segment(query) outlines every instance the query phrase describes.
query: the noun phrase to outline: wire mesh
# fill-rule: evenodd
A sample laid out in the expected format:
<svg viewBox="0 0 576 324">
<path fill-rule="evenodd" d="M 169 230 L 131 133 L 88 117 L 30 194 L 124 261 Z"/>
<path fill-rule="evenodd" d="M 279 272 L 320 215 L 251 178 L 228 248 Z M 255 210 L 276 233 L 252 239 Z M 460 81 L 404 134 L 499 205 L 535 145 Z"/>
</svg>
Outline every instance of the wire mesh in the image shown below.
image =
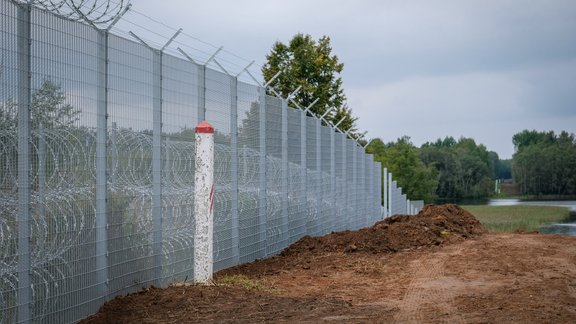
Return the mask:
<svg viewBox="0 0 576 324">
<path fill-rule="evenodd" d="M 204 68 L 184 58 L 160 52 L 145 45 L 32 7 L 29 23 L 24 19 L 28 6 L 5 0 L 0 0 L 0 237 L 0 324 L 29 319 L 36 322 L 61 323 L 75 322 L 94 312 L 109 298 L 134 292 L 148 286 L 187 281 L 194 274 L 194 192 L 195 154 L 194 127 L 203 117 L 216 127 L 215 169 L 214 257 L 216 270 L 277 253 L 304 235 L 319 235 L 360 226 L 380 217 L 379 181 L 373 181 L 375 165 L 355 143 L 299 110 L 288 108 L 281 99 L 260 95 L 262 89 L 224 73 Z M 26 120 L 20 112 L 30 110 L 30 118 Z M 29 73 L 31 77 L 29 86 L 23 79 Z M 24 153 L 18 148 L 29 147 Z"/>
</svg>

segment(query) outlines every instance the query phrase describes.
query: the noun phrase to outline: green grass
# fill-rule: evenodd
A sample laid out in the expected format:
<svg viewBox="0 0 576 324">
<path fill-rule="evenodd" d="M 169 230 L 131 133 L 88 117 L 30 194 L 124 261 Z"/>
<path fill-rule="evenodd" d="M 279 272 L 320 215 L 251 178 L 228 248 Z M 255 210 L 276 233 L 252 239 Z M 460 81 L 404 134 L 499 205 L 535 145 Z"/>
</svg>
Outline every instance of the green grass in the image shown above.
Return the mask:
<svg viewBox="0 0 576 324">
<path fill-rule="evenodd" d="M 513 232 L 518 230 L 529 231 L 533 231 L 538 230 L 541 226 L 546 224 L 565 221 L 571 216 L 568 208 L 548 206 L 528 206 L 524 205 L 508 206 L 469 205 L 461 207 L 472 213 L 484 226 L 488 231 L 495 232 Z"/>
</svg>

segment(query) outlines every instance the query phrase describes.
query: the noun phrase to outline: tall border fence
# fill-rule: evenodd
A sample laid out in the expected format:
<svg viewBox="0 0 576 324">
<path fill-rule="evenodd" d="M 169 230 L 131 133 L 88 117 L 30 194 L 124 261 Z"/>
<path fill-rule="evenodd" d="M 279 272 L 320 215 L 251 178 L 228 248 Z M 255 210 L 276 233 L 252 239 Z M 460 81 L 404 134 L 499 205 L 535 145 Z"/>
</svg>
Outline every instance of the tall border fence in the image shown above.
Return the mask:
<svg viewBox="0 0 576 324">
<path fill-rule="evenodd" d="M 6 0 L 0 0 L 0 323 L 40 321 L 50 323 L 74 322 L 96 312 L 106 300 L 154 285 L 161 286 L 192 279 L 194 270 L 194 125 L 206 119 L 216 128 L 215 141 L 214 271 L 275 254 L 303 236 L 364 227 L 391 214 L 416 212 L 416 206 L 409 203 L 393 182 L 382 194 L 383 169 L 357 143 L 301 110 L 288 107 L 288 100 L 268 96 L 264 87 L 238 81 L 237 77 L 201 66 L 188 58 L 168 55 L 141 42 L 128 39 L 31 7 Z"/>
</svg>

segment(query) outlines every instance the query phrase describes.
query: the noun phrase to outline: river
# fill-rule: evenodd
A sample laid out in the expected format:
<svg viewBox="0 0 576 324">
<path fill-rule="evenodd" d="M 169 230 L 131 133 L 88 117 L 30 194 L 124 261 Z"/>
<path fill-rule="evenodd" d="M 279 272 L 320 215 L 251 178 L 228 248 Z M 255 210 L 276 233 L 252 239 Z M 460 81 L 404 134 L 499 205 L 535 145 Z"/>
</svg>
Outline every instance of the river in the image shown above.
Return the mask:
<svg viewBox="0 0 576 324">
<path fill-rule="evenodd" d="M 564 223 L 554 223 L 543 226 L 538 230 L 542 233 L 551 234 L 558 234 L 570 236 L 576 236 L 576 201 L 573 200 L 569 201 L 522 201 L 518 199 L 491 199 L 488 203 L 488 205 L 500 206 L 519 205 L 548 206 L 569 207 L 571 216 L 568 222 Z"/>
</svg>

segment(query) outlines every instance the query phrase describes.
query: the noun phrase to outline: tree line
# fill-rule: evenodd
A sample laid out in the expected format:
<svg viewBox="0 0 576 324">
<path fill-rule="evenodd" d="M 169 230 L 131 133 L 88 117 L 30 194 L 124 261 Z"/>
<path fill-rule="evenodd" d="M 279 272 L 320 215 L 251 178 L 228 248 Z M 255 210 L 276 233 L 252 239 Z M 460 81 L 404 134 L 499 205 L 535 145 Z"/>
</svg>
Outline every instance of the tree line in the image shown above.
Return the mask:
<svg viewBox="0 0 576 324">
<path fill-rule="evenodd" d="M 512 162 L 513 179 L 522 194 L 539 196 L 544 195 L 556 195 L 561 196 L 576 195 L 576 136 L 563 131 L 557 135 L 553 131 L 543 132 L 525 130 L 513 136 L 515 151 Z"/>
<path fill-rule="evenodd" d="M 511 179 L 522 195 L 535 196 L 551 195 L 564 197 L 576 195 L 576 135 L 562 131 L 559 135 L 552 132 L 542 132 L 525 130 L 514 135 L 512 141 L 515 147 L 515 152 L 511 160 L 501 160 L 495 152 L 487 150 L 484 145 L 476 143 L 474 139 L 462 137 L 457 140 L 452 137 L 448 137 L 424 144 L 420 147 L 415 147 L 407 136 L 402 137 L 393 142 L 385 143 L 380 139 L 375 139 L 366 147 L 366 152 L 375 156 L 375 160 L 381 162 L 394 176 L 398 183 L 411 199 L 420 199 L 430 202 L 437 200 L 456 200 L 472 198 L 488 198 L 494 194 L 494 179 Z"/>
<path fill-rule="evenodd" d="M 396 141 L 385 144 L 379 139 L 373 140 L 367 147 L 366 152 L 375 155 L 375 160 L 381 162 L 383 166 L 393 173 L 395 178 L 411 199 L 421 199 L 429 202 L 439 199 L 452 199 L 481 198 L 488 197 L 494 189 L 493 179 L 502 174 L 506 173 L 506 169 L 495 152 L 488 151 L 484 145 L 475 143 L 474 139 L 462 137 L 458 141 L 452 137 L 448 137 L 432 142 L 425 143 L 420 147 L 416 147 L 406 135 Z"/>
</svg>

